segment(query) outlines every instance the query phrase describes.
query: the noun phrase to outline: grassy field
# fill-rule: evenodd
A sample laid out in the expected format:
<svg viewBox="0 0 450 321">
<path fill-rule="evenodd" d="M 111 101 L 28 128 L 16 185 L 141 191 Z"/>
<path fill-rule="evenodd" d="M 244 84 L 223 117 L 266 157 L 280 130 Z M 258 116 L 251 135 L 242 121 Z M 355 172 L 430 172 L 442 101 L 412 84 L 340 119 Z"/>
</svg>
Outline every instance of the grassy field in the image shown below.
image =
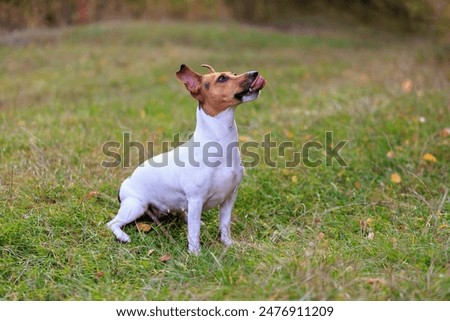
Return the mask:
<svg viewBox="0 0 450 321">
<path fill-rule="evenodd" d="M 450 247 L 449 165 L 450 89 L 445 66 L 435 64 L 431 45 L 424 39 L 375 33 L 365 29 L 325 28 L 283 32 L 239 25 L 123 22 L 45 31 L 29 31 L 0 37 L 0 300 L 420 300 L 450 300 Z M 232 228 L 235 245 L 225 250 L 218 239 L 217 209 L 203 215 L 202 254 L 196 257 L 187 254 L 186 225 L 180 220 L 168 221 L 143 233 L 134 223 L 124 228 L 133 240 L 130 244 L 119 244 L 104 224 L 117 212 L 116 189 L 138 164 L 135 152 L 130 167 L 104 168 L 100 162 L 110 159 L 101 152 L 105 141 L 122 141 L 123 132 L 129 132 L 133 141 L 154 141 L 156 147 L 180 131 L 184 136 L 194 131 L 195 103 L 174 76 L 182 62 L 199 71 L 202 63 L 238 73 L 257 68 L 269 82 L 258 101 L 239 107 L 236 116 L 242 141 L 261 141 L 267 132 L 277 142 L 292 141 L 297 152 L 306 141 L 325 143 L 325 132 L 332 131 L 335 142 L 349 140 L 340 153 L 349 166 L 331 166 L 283 168 L 283 164 L 290 156 L 271 155 L 280 164 L 275 169 L 264 164 L 247 169 L 235 207 Z M 314 157 L 325 157 L 321 150 Z"/>
</svg>

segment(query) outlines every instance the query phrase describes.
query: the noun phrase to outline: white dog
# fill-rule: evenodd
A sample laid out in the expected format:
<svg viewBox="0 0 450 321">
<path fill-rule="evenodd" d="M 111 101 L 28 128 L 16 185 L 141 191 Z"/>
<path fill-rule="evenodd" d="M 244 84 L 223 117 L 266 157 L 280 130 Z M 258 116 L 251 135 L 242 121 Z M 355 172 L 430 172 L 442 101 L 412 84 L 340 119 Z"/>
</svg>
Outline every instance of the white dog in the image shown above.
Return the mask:
<svg viewBox="0 0 450 321">
<path fill-rule="evenodd" d="M 128 179 L 123 182 L 119 191 L 120 209 L 116 217 L 107 224 L 119 241 L 130 242 L 130 237 L 120 229 L 125 225 L 134 221 L 149 209 L 154 216 L 160 216 L 170 212 L 187 212 L 189 252 L 199 253 L 200 248 L 201 212 L 220 205 L 220 223 L 221 241 L 227 246 L 231 245 L 230 228 L 231 214 L 243 172 L 238 144 L 238 134 L 234 116 L 236 106 L 242 103 L 255 100 L 266 82 L 255 70 L 238 75 L 228 72 L 217 72 L 209 65 L 201 65 L 210 69 L 210 73 L 203 75 L 198 74 L 185 65 L 181 65 L 180 69 L 175 75 L 183 83 L 194 98 L 198 101 L 196 129 L 191 140 L 173 150 L 150 159 L 139 166 Z"/>
</svg>

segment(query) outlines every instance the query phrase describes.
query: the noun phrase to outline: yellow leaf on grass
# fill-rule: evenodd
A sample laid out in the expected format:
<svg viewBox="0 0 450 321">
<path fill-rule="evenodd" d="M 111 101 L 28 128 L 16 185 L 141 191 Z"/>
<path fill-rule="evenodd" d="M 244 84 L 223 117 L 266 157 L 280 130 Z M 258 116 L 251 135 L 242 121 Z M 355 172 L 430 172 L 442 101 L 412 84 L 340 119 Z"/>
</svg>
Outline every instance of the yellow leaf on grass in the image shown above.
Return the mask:
<svg viewBox="0 0 450 321">
<path fill-rule="evenodd" d="M 298 181 L 298 177 L 295 175 L 291 177 L 292 184 L 293 183 L 297 183 Z"/>
<path fill-rule="evenodd" d="M 171 255 L 170 254 L 166 254 L 162 256 L 159 258 L 160 263 L 161 262 L 166 262 L 170 260 L 171 259 Z"/>
<path fill-rule="evenodd" d="M 443 128 L 439 133 L 440 136 L 446 138 L 444 137 L 448 137 L 450 134 L 450 128 Z"/>
<path fill-rule="evenodd" d="M 435 156 L 429 153 L 427 153 L 423 155 L 423 160 L 430 162 L 434 162 L 433 163 L 437 162 L 437 160 Z"/>
<path fill-rule="evenodd" d="M 248 136 L 239 136 L 239 141 L 242 142 L 247 142 L 252 141 L 252 138 Z"/>
<path fill-rule="evenodd" d="M 367 278 L 366 281 L 368 284 L 386 284 L 386 281 L 384 279 L 380 278 Z"/>
<path fill-rule="evenodd" d="M 288 139 L 291 139 L 294 135 L 292 132 L 286 129 L 283 130 L 283 131 L 285 135 Z"/>
<path fill-rule="evenodd" d="M 399 183 L 401 182 L 401 178 L 399 174 L 397 173 L 392 173 L 390 177 L 391 182 L 395 183 Z"/>
<path fill-rule="evenodd" d="M 394 158 L 395 154 L 394 151 L 390 150 L 389 150 L 386 155 L 387 158 L 390 159 Z"/>
<path fill-rule="evenodd" d="M 136 223 L 136 224 L 138 231 L 143 232 L 149 232 L 151 229 L 151 225 L 146 223 L 138 222 L 140 223 Z"/>
<path fill-rule="evenodd" d="M 85 198 L 88 199 L 95 198 L 93 197 L 97 197 L 101 194 L 99 192 L 95 191 L 91 191 L 91 192 L 87 194 Z"/>
<path fill-rule="evenodd" d="M 403 92 L 408 93 L 412 91 L 413 84 L 411 80 L 409 79 L 407 79 L 402 82 L 402 88 Z"/>
</svg>

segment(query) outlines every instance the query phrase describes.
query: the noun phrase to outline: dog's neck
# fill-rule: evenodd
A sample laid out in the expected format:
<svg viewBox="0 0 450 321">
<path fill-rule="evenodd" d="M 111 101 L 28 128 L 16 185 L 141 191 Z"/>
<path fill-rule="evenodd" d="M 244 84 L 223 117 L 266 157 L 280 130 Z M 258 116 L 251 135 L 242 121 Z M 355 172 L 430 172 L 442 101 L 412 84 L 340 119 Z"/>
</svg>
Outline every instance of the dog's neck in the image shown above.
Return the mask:
<svg viewBox="0 0 450 321">
<path fill-rule="evenodd" d="M 209 115 L 199 106 L 197 109 L 196 122 L 196 128 L 194 134 L 194 141 L 204 142 L 207 141 L 216 141 L 221 143 L 238 142 L 238 135 L 237 128 L 234 117 L 236 107 L 234 106 L 228 108 L 214 117 Z"/>
</svg>

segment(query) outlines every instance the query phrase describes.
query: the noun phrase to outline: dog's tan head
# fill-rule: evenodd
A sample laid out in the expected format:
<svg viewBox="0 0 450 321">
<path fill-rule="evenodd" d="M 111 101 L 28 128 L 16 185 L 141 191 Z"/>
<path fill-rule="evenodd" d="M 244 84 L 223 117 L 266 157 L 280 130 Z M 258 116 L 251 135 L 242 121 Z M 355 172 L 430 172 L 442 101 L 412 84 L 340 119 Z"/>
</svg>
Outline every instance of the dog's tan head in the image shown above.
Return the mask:
<svg viewBox="0 0 450 321">
<path fill-rule="evenodd" d="M 201 65 L 209 69 L 210 73 L 203 75 L 199 74 L 192 70 L 187 66 L 183 64 L 180 69 L 176 74 L 179 81 L 183 83 L 194 98 L 199 101 L 200 105 L 207 114 L 211 116 L 215 116 L 226 109 L 232 106 L 236 106 L 242 103 L 255 100 L 258 96 L 260 91 L 265 85 L 266 81 L 257 71 L 250 71 L 239 75 L 229 72 L 216 72 L 210 65 Z"/>
</svg>

